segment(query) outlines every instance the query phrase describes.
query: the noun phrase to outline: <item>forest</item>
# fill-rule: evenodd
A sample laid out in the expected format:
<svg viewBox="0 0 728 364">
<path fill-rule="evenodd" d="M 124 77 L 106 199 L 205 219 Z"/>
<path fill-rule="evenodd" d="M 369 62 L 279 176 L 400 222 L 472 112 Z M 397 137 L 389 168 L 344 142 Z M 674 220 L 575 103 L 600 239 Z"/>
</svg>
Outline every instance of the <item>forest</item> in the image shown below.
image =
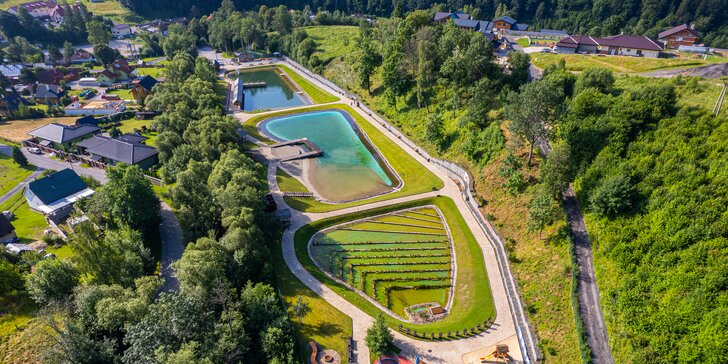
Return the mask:
<svg viewBox="0 0 728 364">
<path fill-rule="evenodd" d="M 533 1 L 515 0 L 466 0 L 442 2 L 427 1 L 383 0 L 336 0 L 316 0 L 312 1 L 288 0 L 279 0 L 256 2 L 237 0 L 234 5 L 240 10 L 256 10 L 262 5 L 269 7 L 284 5 L 293 9 L 309 8 L 316 12 L 320 9 L 330 12 L 339 11 L 347 14 L 360 13 L 383 17 L 400 16 L 414 10 L 434 8 L 444 11 L 451 11 L 462 9 L 480 19 L 490 19 L 495 16 L 509 15 L 521 22 L 531 24 L 532 29 L 563 29 L 572 34 L 586 34 L 595 36 L 614 35 L 621 32 L 656 37 L 660 31 L 682 23 L 691 23 L 704 35 L 703 41 L 710 46 L 728 48 L 728 18 L 725 11 L 728 7 L 728 0 L 645 0 L 641 1 L 591 0 L 570 1 L 566 0 Z M 190 16 L 195 18 L 212 12 L 220 6 L 221 0 L 162 0 L 158 1 L 134 0 L 120 0 L 123 4 L 143 17 L 178 16 Z"/>
</svg>

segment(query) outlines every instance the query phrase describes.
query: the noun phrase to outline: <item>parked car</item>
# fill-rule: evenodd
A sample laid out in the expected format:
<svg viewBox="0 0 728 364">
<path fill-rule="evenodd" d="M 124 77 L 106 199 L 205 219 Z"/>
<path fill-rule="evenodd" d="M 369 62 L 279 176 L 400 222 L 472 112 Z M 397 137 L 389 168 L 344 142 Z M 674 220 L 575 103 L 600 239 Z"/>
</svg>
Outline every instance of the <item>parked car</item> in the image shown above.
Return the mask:
<svg viewBox="0 0 728 364">
<path fill-rule="evenodd" d="M 552 53 L 552 50 L 549 48 L 545 48 L 540 51 L 542 53 Z"/>
<path fill-rule="evenodd" d="M 31 154 L 42 154 L 41 150 L 39 148 L 33 147 L 29 147 L 28 150 Z"/>
</svg>

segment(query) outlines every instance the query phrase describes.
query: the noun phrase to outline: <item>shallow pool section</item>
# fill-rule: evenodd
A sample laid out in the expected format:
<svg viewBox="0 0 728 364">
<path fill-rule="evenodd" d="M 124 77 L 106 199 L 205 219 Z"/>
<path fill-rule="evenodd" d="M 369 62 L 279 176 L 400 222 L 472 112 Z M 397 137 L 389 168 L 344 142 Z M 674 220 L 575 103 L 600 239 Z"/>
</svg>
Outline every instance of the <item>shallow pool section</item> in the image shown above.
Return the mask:
<svg viewBox="0 0 728 364">
<path fill-rule="evenodd" d="M 244 100 L 243 111 L 253 111 L 285 108 L 312 104 L 310 100 L 303 94 L 296 91 L 297 87 L 292 85 L 279 74 L 282 71 L 272 68 L 266 68 L 264 69 L 240 72 L 239 74 L 230 74 L 229 77 L 233 79 L 242 78 L 245 83 L 254 82 L 265 82 L 267 86 L 248 88 L 244 89 Z"/>
<path fill-rule="evenodd" d="M 297 114 L 271 119 L 261 125 L 263 131 L 278 140 L 292 140 L 302 138 L 307 138 L 323 150 L 323 155 L 309 160 L 306 175 L 308 183 L 325 199 L 338 202 L 360 199 L 389 191 L 398 183 L 395 178 L 378 159 L 364 143 L 355 130 L 355 124 L 349 115 L 339 110 L 331 110 Z"/>
</svg>

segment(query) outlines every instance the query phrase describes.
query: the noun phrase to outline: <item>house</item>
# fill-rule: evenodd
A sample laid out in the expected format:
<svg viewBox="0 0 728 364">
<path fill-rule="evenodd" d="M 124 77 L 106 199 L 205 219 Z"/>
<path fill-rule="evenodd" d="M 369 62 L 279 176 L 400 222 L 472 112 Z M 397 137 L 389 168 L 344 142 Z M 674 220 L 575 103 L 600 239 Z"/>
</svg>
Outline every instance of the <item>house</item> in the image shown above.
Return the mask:
<svg viewBox="0 0 728 364">
<path fill-rule="evenodd" d="M 120 39 L 131 37 L 133 34 L 131 26 L 128 24 L 116 24 L 111 27 L 111 32 L 114 37 Z"/>
<path fill-rule="evenodd" d="M 34 100 L 38 103 L 49 104 L 55 104 L 59 103 L 60 99 L 66 92 L 58 85 L 48 84 L 37 84 L 34 96 Z"/>
<path fill-rule="evenodd" d="M 64 6 L 56 4 L 50 11 L 50 15 L 49 16 L 51 21 L 55 23 L 61 23 L 65 19 L 66 15 Z M 67 4 L 71 10 L 76 11 L 81 10 L 81 5 L 79 0 L 72 4 Z"/>
<path fill-rule="evenodd" d="M 156 79 L 146 74 L 142 79 L 133 81 L 133 87 L 131 91 L 133 98 L 138 102 L 142 102 L 148 95 L 152 94 L 152 89 L 158 82 Z"/>
<path fill-rule="evenodd" d="M 526 24 L 518 23 L 514 18 L 507 16 L 503 16 L 498 18 L 497 18 L 492 21 L 493 25 L 492 27 L 494 31 L 501 32 L 506 32 L 510 30 L 521 31 L 526 31 L 530 25 Z"/>
<path fill-rule="evenodd" d="M 100 118 L 96 118 L 92 115 L 88 115 L 77 119 L 76 120 L 74 124 L 76 126 L 86 125 L 97 126 L 103 120 Z"/>
<path fill-rule="evenodd" d="M 42 84 L 49 84 L 58 85 L 62 80 L 71 81 L 77 80 L 82 70 L 78 68 L 65 68 L 63 69 L 55 68 L 52 69 L 41 69 L 36 72 L 37 77 L 37 81 Z"/>
<path fill-rule="evenodd" d="M 86 125 L 76 126 L 64 125 L 56 123 L 51 123 L 31 131 L 28 134 L 33 137 L 33 142 L 38 144 L 44 147 L 48 147 L 64 151 L 68 151 L 72 149 L 76 143 L 100 133 L 100 128 L 95 126 Z"/>
<path fill-rule="evenodd" d="M 58 221 L 68 216 L 72 210 L 74 203 L 80 199 L 93 195 L 94 190 L 90 189 L 84 181 L 71 169 L 65 169 L 29 183 L 23 194 L 27 201 L 30 208 L 34 210 L 42 213 L 54 221 Z"/>
<path fill-rule="evenodd" d="M 148 169 L 158 163 L 158 152 L 156 148 L 142 144 L 146 138 L 130 134 L 125 134 L 116 139 L 100 136 L 95 136 L 92 138 L 82 141 L 78 145 L 85 153 L 90 155 L 92 160 L 104 163 L 110 165 L 115 165 L 119 163 L 124 163 L 132 165 L 137 165 L 143 169 Z"/>
<path fill-rule="evenodd" d="M 0 214 L 0 243 L 11 243 L 18 239 L 17 238 L 14 227 L 12 224 L 4 214 Z"/>
<path fill-rule="evenodd" d="M 122 59 L 118 59 L 107 66 L 105 70 L 98 74 L 96 78 L 97 82 L 101 85 L 109 85 L 115 83 L 117 83 L 131 79 L 134 75 L 134 71 L 130 65 L 126 61 Z"/>
<path fill-rule="evenodd" d="M 28 252 L 36 251 L 34 248 L 29 245 L 25 244 L 17 243 L 12 243 L 5 246 L 5 250 L 15 255 L 19 255 L 23 253 Z"/>
<path fill-rule="evenodd" d="M 564 38 L 557 43 L 555 48 L 557 53 L 596 53 L 610 55 L 641 56 L 653 58 L 657 58 L 664 48 L 661 43 L 644 36 L 619 35 L 615 36 L 601 37 L 581 36 L 569 36 Z"/>
<path fill-rule="evenodd" d="M 9 65 L 0 65 L 0 73 L 10 80 L 13 81 L 18 81 L 22 71 L 25 67 L 21 64 L 11 64 Z"/>
<path fill-rule="evenodd" d="M 85 103 L 78 101 L 73 102 L 64 108 L 64 113 L 67 115 L 106 115 L 115 114 L 126 110 L 126 101 L 120 100 L 93 100 Z"/>
<path fill-rule="evenodd" d="M 32 1 L 8 8 L 8 12 L 14 15 L 18 15 L 20 7 L 25 8 L 32 17 L 39 20 L 45 19 L 49 19 L 57 6 L 58 6 L 56 2 L 52 1 Z"/>
<path fill-rule="evenodd" d="M 82 49 L 76 49 L 71 57 L 67 61 L 72 64 L 81 64 L 95 61 L 95 57 L 89 52 Z"/>
<path fill-rule="evenodd" d="M 434 17 L 434 21 L 437 23 L 443 24 L 450 20 L 470 20 L 471 16 L 461 11 L 455 12 L 437 12 Z"/>
<path fill-rule="evenodd" d="M 659 33 L 658 40 L 664 44 L 669 48 L 678 48 L 681 46 L 693 46 L 701 35 L 688 24 L 682 24 Z"/>
<path fill-rule="evenodd" d="M 31 105 L 31 102 L 21 96 L 16 92 L 12 92 L 4 96 L 0 100 L 0 115 L 7 116 L 14 115 L 17 111 L 20 105 L 22 104 L 27 106 Z"/>
</svg>

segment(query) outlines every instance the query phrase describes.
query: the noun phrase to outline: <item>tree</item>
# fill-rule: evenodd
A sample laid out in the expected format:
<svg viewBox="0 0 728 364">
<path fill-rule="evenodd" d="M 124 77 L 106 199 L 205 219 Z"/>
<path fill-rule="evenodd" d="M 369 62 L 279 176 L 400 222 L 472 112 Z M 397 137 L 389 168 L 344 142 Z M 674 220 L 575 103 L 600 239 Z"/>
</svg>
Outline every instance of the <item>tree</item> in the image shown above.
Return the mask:
<svg viewBox="0 0 728 364">
<path fill-rule="evenodd" d="M 552 199 L 546 195 L 540 195 L 531 201 L 530 211 L 527 225 L 530 231 L 538 231 L 540 239 L 542 231 L 545 227 L 553 223 L 553 215 L 554 211 Z"/>
<path fill-rule="evenodd" d="M 296 301 L 291 307 L 291 316 L 298 320 L 299 324 L 301 324 L 301 320 L 309 313 L 311 312 L 311 309 L 307 302 L 304 300 L 302 296 L 298 296 Z"/>
<path fill-rule="evenodd" d="M 174 56 L 170 63 L 166 66 L 166 70 L 165 74 L 167 82 L 178 83 L 185 81 L 191 75 L 194 70 L 195 65 L 195 61 L 191 54 L 184 52 L 177 52 Z M 172 104 L 167 106 L 173 106 Z"/>
<path fill-rule="evenodd" d="M 564 95 L 563 90 L 547 82 L 538 81 L 521 86 L 519 93 L 510 93 L 507 98 L 507 104 L 505 108 L 505 115 L 511 121 L 509 126 L 512 131 L 530 144 L 530 148 L 527 163 L 530 168 L 534 147 L 539 143 L 547 141 L 548 132 L 553 130 L 553 124 L 562 112 Z"/>
<path fill-rule="evenodd" d="M 378 56 L 374 47 L 372 26 L 367 22 L 363 22 L 360 26 L 360 30 L 356 40 L 356 46 L 360 52 L 359 56 L 357 59 L 358 63 L 357 67 L 360 87 L 366 89 L 367 93 L 371 94 L 371 77 L 376 67 Z"/>
<path fill-rule="evenodd" d="M 163 50 L 165 55 L 170 59 L 174 58 L 178 53 L 183 52 L 192 56 L 196 55 L 196 46 L 197 40 L 195 34 L 194 36 L 189 29 L 177 24 L 169 26 L 167 35 L 163 41 Z"/>
<path fill-rule="evenodd" d="M 184 230 L 186 241 L 193 241 L 211 235 L 216 236 L 220 228 L 220 209 L 213 201 L 212 195 L 207 187 L 207 180 L 212 170 L 212 165 L 207 162 L 197 162 L 191 159 L 186 170 L 177 174 L 177 184 L 172 188 L 170 195 L 177 209 L 179 219 Z"/>
<path fill-rule="evenodd" d="M 94 46 L 93 51 L 94 55 L 102 64 L 107 65 L 122 57 L 118 50 L 112 48 L 105 44 L 99 44 Z"/>
<path fill-rule="evenodd" d="M 555 145 L 547 157 L 545 162 L 540 169 L 541 180 L 548 193 L 555 198 L 559 198 L 563 192 L 565 192 L 572 177 L 571 156 L 571 149 L 568 143 L 562 142 Z"/>
<path fill-rule="evenodd" d="M 405 57 L 400 40 L 395 39 L 386 45 L 386 50 L 382 68 L 382 78 L 383 84 L 389 96 L 388 100 L 390 104 L 396 106 L 396 97 L 404 94 L 409 86 L 409 76 L 404 61 Z"/>
<path fill-rule="evenodd" d="M 12 264 L 1 258 L 0 259 L 0 296 L 3 296 L 11 292 L 23 288 L 23 278 L 15 265 Z"/>
<path fill-rule="evenodd" d="M 70 60 L 74 53 L 74 49 L 72 43 L 66 40 L 63 45 L 63 56 L 67 61 L 71 61 Z"/>
<path fill-rule="evenodd" d="M 635 190 L 628 177 L 621 175 L 617 175 L 606 179 L 594 190 L 590 193 L 589 198 L 590 208 L 597 213 L 612 218 L 627 210 L 632 207 L 632 201 L 634 197 Z"/>
<path fill-rule="evenodd" d="M 434 30 L 430 27 L 426 27 L 419 30 L 416 37 L 417 41 L 417 74 L 418 108 L 421 108 L 420 104 L 424 103 L 429 113 L 429 109 L 425 95 L 429 92 L 437 77 L 437 45 L 434 38 L 435 38 Z"/>
<path fill-rule="evenodd" d="M 281 5 L 276 8 L 272 26 L 275 31 L 282 35 L 285 35 L 291 32 L 293 26 L 291 14 L 289 12 L 287 6 Z"/>
<path fill-rule="evenodd" d="M 37 80 L 37 72 L 35 68 L 30 67 L 26 67 L 21 70 L 19 77 L 19 80 L 23 83 L 35 83 Z"/>
<path fill-rule="evenodd" d="M 60 50 L 56 46 L 51 44 L 52 45 L 48 45 L 48 56 L 50 61 L 54 63 L 61 61 L 63 59 L 63 55 Z"/>
<path fill-rule="evenodd" d="M 107 45 L 111 39 L 112 35 L 106 24 L 98 20 L 93 20 L 86 24 L 86 28 L 88 33 L 88 40 L 94 47 L 98 45 Z"/>
<path fill-rule="evenodd" d="M 12 150 L 12 157 L 15 163 L 22 167 L 27 167 L 28 165 L 28 161 L 24 154 L 22 152 L 18 147 L 14 146 Z"/>
<path fill-rule="evenodd" d="M 594 88 L 598 90 L 602 93 L 607 93 L 611 91 L 615 81 L 613 74 L 610 70 L 602 68 L 587 68 L 578 77 L 574 86 L 574 94 L 576 95 L 588 88 Z"/>
<path fill-rule="evenodd" d="M 441 149 L 443 144 L 445 140 L 444 127 L 444 123 L 441 117 L 437 113 L 433 113 L 428 116 L 428 120 L 426 125 L 425 134 L 425 140 L 437 147 L 438 150 Z"/>
<path fill-rule="evenodd" d="M 28 276 L 26 283 L 26 287 L 31 297 L 36 303 L 44 305 L 56 301 L 62 300 L 68 297 L 79 282 L 79 274 L 71 263 L 57 259 L 46 259 L 40 261 L 35 267 L 34 272 Z"/>
<path fill-rule="evenodd" d="M 367 346 L 372 354 L 373 357 L 377 357 L 383 355 L 389 348 L 392 345 L 393 337 L 387 325 L 384 314 L 379 312 L 372 326 L 367 330 L 367 334 L 365 340 Z"/>
</svg>

